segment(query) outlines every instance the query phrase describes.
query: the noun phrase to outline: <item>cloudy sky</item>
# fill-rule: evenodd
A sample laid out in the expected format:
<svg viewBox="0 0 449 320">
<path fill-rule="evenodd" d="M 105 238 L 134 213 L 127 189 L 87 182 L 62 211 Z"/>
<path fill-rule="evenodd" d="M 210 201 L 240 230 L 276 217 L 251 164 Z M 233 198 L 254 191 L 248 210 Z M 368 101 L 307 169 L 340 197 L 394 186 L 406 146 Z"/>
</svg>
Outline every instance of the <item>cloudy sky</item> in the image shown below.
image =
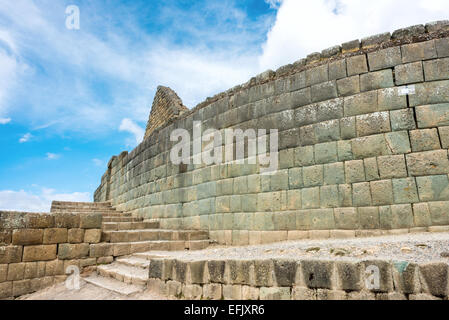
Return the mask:
<svg viewBox="0 0 449 320">
<path fill-rule="evenodd" d="M 310 53 L 347 41 L 416 24 L 449 18 L 449 2 L 445 0 L 280 0 L 202 0 L 198 1 L 98 0 L 0 0 L 0 209 L 28 211 L 48 211 L 51 200 L 90 201 L 111 156 L 125 150 L 132 150 L 141 140 L 157 85 L 172 87 L 190 108 L 210 96 L 247 81 L 252 75 L 296 61 Z M 66 28 L 66 10 L 69 5 L 77 5 L 80 13 L 80 30 Z"/>
</svg>

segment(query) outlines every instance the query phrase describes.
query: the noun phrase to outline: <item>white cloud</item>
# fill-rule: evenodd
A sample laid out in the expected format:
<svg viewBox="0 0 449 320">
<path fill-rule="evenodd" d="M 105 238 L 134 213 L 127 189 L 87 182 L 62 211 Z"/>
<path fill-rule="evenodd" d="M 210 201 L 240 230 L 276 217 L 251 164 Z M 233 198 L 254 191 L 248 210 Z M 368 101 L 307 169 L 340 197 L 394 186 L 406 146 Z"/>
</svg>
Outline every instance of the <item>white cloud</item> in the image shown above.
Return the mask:
<svg viewBox="0 0 449 320">
<path fill-rule="evenodd" d="M 60 155 L 52 153 L 46 153 L 47 159 L 48 160 L 56 160 L 60 158 Z"/>
<path fill-rule="evenodd" d="M 143 139 L 144 135 L 145 132 L 143 128 L 142 128 L 133 121 L 130 119 L 126 118 L 122 120 L 122 121 L 119 128 L 120 131 L 124 131 L 129 132 L 133 134 L 135 139 L 135 145 L 139 144 Z"/>
<path fill-rule="evenodd" d="M 417 24 L 424 24 L 428 22 L 447 19 L 449 15 L 449 2 L 444 0 L 379 0 L 375 1 L 357 0 L 284 0 L 278 11 L 275 24 L 268 33 L 267 40 L 263 47 L 263 54 L 260 58 L 261 69 L 275 69 L 279 66 L 293 62 L 310 54 L 344 42 L 352 40 Z"/>
<path fill-rule="evenodd" d="M 5 125 L 3 124 L 7 124 L 11 122 L 11 118 L 0 118 L 0 124 Z"/>
<path fill-rule="evenodd" d="M 284 0 L 264 0 L 265 2 L 266 3 L 270 5 L 270 8 L 278 8 L 282 2 Z"/>
<path fill-rule="evenodd" d="M 64 193 L 58 194 L 54 189 L 42 188 L 39 193 L 28 192 L 23 190 L 15 191 L 6 190 L 0 191 L 0 210 L 34 212 L 48 212 L 51 206 L 51 202 L 55 200 L 62 201 L 74 201 L 85 202 L 92 201 L 91 194 L 78 192 L 64 194 Z"/>
<path fill-rule="evenodd" d="M 29 141 L 32 137 L 33 136 L 29 133 L 25 134 L 22 138 L 19 139 L 19 143 L 25 143 Z"/>
</svg>

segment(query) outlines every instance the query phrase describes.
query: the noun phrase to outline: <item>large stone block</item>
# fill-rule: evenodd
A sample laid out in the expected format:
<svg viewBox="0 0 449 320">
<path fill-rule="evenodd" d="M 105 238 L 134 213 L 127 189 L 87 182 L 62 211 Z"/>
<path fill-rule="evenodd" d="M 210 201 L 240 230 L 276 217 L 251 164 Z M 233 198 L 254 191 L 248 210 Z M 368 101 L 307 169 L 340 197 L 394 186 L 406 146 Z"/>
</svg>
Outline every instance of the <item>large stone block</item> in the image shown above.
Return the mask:
<svg viewBox="0 0 449 320">
<path fill-rule="evenodd" d="M 380 226 L 379 211 L 378 207 L 358 207 L 357 210 L 359 215 L 360 223 L 360 227 L 363 229 L 379 229 Z"/>
<path fill-rule="evenodd" d="M 29 246 L 25 246 L 23 250 L 23 262 L 44 261 L 56 260 L 57 249 L 57 245 L 55 244 L 53 245 L 43 245 Z"/>
<path fill-rule="evenodd" d="M 382 50 L 373 52 L 368 54 L 368 60 L 370 71 L 374 71 L 389 68 L 394 67 L 402 63 L 401 51 L 400 47 L 392 47 Z"/>
<path fill-rule="evenodd" d="M 432 225 L 431 217 L 430 215 L 430 211 L 427 203 L 415 203 L 414 205 L 413 203 L 414 223 L 415 227 L 427 227 Z"/>
<path fill-rule="evenodd" d="M 347 63 L 347 68 L 348 76 L 352 76 L 357 75 L 368 72 L 368 66 L 367 62 L 366 55 L 359 55 L 351 57 L 350 57 L 346 59 Z"/>
<path fill-rule="evenodd" d="M 421 201 L 430 201 L 449 200 L 449 181 L 447 175 L 436 175 L 432 176 L 417 177 L 416 180 L 418 188 L 419 196 Z"/>
<path fill-rule="evenodd" d="M 69 213 L 56 213 L 54 219 L 55 217 L 55 227 L 58 228 L 79 228 L 80 224 L 80 216 L 79 214 Z"/>
<path fill-rule="evenodd" d="M 210 282 L 213 283 L 225 284 L 228 280 L 226 274 L 226 263 L 225 261 L 217 260 L 211 260 L 207 262 L 208 269 Z"/>
<path fill-rule="evenodd" d="M 248 260 L 227 260 L 226 263 L 227 267 L 229 270 L 230 283 L 233 284 L 247 285 L 251 285 L 251 275 L 250 277 L 251 270 L 254 265 L 254 261 Z"/>
<path fill-rule="evenodd" d="M 44 230 L 43 241 L 44 244 L 53 244 L 64 243 L 68 242 L 68 232 L 66 228 L 49 228 L 51 229 L 46 229 Z"/>
<path fill-rule="evenodd" d="M 414 203 L 419 201 L 418 196 L 417 187 L 414 178 L 406 178 L 402 179 L 392 179 L 393 186 L 393 190 L 394 202 L 397 204 Z"/>
<path fill-rule="evenodd" d="M 271 260 L 255 260 L 254 263 L 254 282 L 255 286 L 260 287 L 270 287 L 275 285 L 275 280 L 273 276 L 274 272 L 274 268 L 273 261 Z"/>
<path fill-rule="evenodd" d="M 15 245 L 35 245 L 42 244 L 43 236 L 43 229 L 18 229 L 13 231 L 12 236 L 12 243 Z"/>
<path fill-rule="evenodd" d="M 345 171 L 346 183 L 352 183 L 361 182 L 365 181 L 365 176 L 363 160 L 355 160 L 351 161 L 346 161 L 345 164 Z"/>
<path fill-rule="evenodd" d="M 393 280 L 392 267 L 390 263 L 386 261 L 380 260 L 369 260 L 363 262 L 364 267 L 363 278 L 363 282 L 365 289 L 374 292 L 389 292 L 393 291 Z"/>
<path fill-rule="evenodd" d="M 347 74 L 346 69 L 346 60 L 344 59 L 340 59 L 329 64 L 329 80 L 336 80 L 344 78 L 346 78 Z"/>
<path fill-rule="evenodd" d="M 337 86 L 336 81 L 327 81 L 329 82 L 324 82 L 319 84 L 313 85 L 311 88 L 311 92 L 312 102 L 316 102 L 323 101 L 335 98 L 337 98 L 338 94 L 337 93 Z"/>
<path fill-rule="evenodd" d="M 410 106 L 423 106 L 433 104 L 444 104 L 449 102 L 449 80 L 442 81 L 428 82 L 421 84 L 415 84 L 415 94 L 409 95 Z M 423 117 L 422 119 L 424 125 L 427 124 L 426 120 L 429 121 L 439 122 L 439 121 L 447 123 L 447 115 L 444 114 L 444 110 L 448 106 L 440 106 L 436 106 L 419 108 L 415 108 L 418 116 L 418 112 L 421 112 L 421 115 L 424 116 L 428 113 L 428 117 Z M 433 127 L 435 125 L 429 125 L 429 127 Z M 440 116 L 443 119 L 439 119 Z"/>
<path fill-rule="evenodd" d="M 337 274 L 337 288 L 342 290 L 349 291 L 357 291 L 361 290 L 362 286 L 362 278 L 363 264 L 359 263 L 340 261 L 335 262 Z"/>
<path fill-rule="evenodd" d="M 367 92 L 352 96 L 346 97 L 344 99 L 344 116 L 347 117 L 376 112 L 378 104 L 378 94 L 374 91 L 370 91 L 372 92 Z"/>
<path fill-rule="evenodd" d="M 444 59 L 440 59 L 428 61 L 424 61 L 424 70 L 425 80 L 428 81 L 445 80 L 449 78 L 449 58 L 442 58 Z"/>
<path fill-rule="evenodd" d="M 421 61 L 418 62 L 410 63 L 409 64 L 401 65 L 395 67 L 395 75 L 396 85 L 404 85 L 414 83 L 423 82 L 424 80 L 423 66 Z"/>
<path fill-rule="evenodd" d="M 328 289 L 332 289 L 334 280 L 334 263 L 329 261 L 309 260 L 305 260 L 301 262 L 300 266 L 302 273 L 302 281 L 308 288 L 319 289 L 317 288 Z"/>
<path fill-rule="evenodd" d="M 400 89 L 396 87 L 390 88 L 382 89 L 378 90 L 378 107 L 379 111 L 383 111 L 400 109 L 407 108 L 407 96 L 400 94 Z"/>
<path fill-rule="evenodd" d="M 401 47 L 402 51 L 402 59 L 403 63 L 407 63 L 412 62 L 424 60 L 433 59 L 437 57 L 437 53 L 435 44 L 434 40 L 429 41 L 404 45 Z"/>
<path fill-rule="evenodd" d="M 370 189 L 370 183 L 368 182 L 363 182 L 361 183 L 357 183 L 353 184 L 353 205 L 357 207 L 370 206 L 372 205 L 372 201 Z"/>
<path fill-rule="evenodd" d="M 360 82 L 361 92 L 366 91 L 375 90 L 379 89 L 392 87 L 394 86 L 393 75 L 392 70 L 389 69 L 385 70 L 380 71 L 367 73 L 360 76 Z"/>
<path fill-rule="evenodd" d="M 419 270 L 418 265 L 413 263 L 403 262 L 397 261 L 399 262 L 393 262 L 393 274 L 394 284 L 397 291 L 407 294 L 417 293 L 421 292 L 421 285 L 419 277 Z"/>
<path fill-rule="evenodd" d="M 301 194 L 302 208 L 305 209 L 312 209 L 319 208 L 320 206 L 319 195 L 320 197 L 320 189 L 319 187 L 315 187 L 313 188 L 307 188 L 301 189 Z"/>
<path fill-rule="evenodd" d="M 61 260 L 66 260 L 79 259 L 84 258 L 89 256 L 89 251 L 90 249 L 89 244 L 85 243 L 81 243 L 83 244 L 59 244 L 58 249 L 58 258 Z"/>
<path fill-rule="evenodd" d="M 360 137 L 382 133 L 389 132 L 391 131 L 390 120 L 389 112 L 378 112 L 364 115 L 360 115 L 356 117 L 357 129 L 357 136 Z"/>
<path fill-rule="evenodd" d="M 407 172 L 404 155 L 397 155 L 395 156 L 384 156 L 378 157 L 378 162 L 379 172 L 381 179 L 402 178 L 407 176 Z"/>
<path fill-rule="evenodd" d="M 378 181 L 374 181 L 370 182 L 370 186 L 371 190 L 373 205 L 388 205 L 393 204 L 393 189 L 391 180 L 382 180 Z"/>
<path fill-rule="evenodd" d="M 449 202 L 443 201 L 439 202 L 431 202 L 430 201 L 429 206 L 431 217 L 432 225 L 449 225 Z"/>
<path fill-rule="evenodd" d="M 98 244 L 92 244 L 90 245 L 89 256 L 91 257 L 95 257 L 99 258 L 100 257 L 104 257 L 113 256 L 113 244 L 109 243 L 102 243 Z"/>
<path fill-rule="evenodd" d="M 334 185 L 343 184 L 345 183 L 345 179 L 344 166 L 342 162 L 335 162 L 337 163 L 328 164 L 324 165 L 324 184 L 329 185 Z"/>
<path fill-rule="evenodd" d="M 440 58 L 449 56 L 449 38 L 442 38 L 444 39 L 439 39 L 435 40 L 438 57 Z"/>
<path fill-rule="evenodd" d="M 335 208 L 334 211 L 335 221 L 335 225 L 337 229 L 350 230 L 358 229 L 359 225 L 359 217 L 356 208 Z"/>
<path fill-rule="evenodd" d="M 311 86 L 316 84 L 325 82 L 329 80 L 328 65 L 329 64 L 324 64 L 324 65 L 316 67 L 306 70 L 306 86 Z"/>
<path fill-rule="evenodd" d="M 410 175 L 417 176 L 432 175 L 445 174 L 449 173 L 449 162 L 447 152 L 446 150 L 439 150 L 435 151 L 430 151 L 418 153 L 414 153 L 406 155 L 407 159 L 407 164 Z"/>
<path fill-rule="evenodd" d="M 273 259 L 274 266 L 274 270 L 275 278 L 277 286 L 282 287 L 292 287 L 295 282 L 298 264 L 295 260 L 279 259 Z"/>
<path fill-rule="evenodd" d="M 336 162 L 338 157 L 337 156 L 337 142 L 329 142 L 327 143 L 319 144 L 315 145 L 315 160 L 316 164 L 323 164 L 327 163 Z"/>
<path fill-rule="evenodd" d="M 333 211 L 333 209 L 314 209 L 316 210 L 311 210 L 310 215 L 311 229 L 314 230 L 328 230 L 335 229 L 335 221 Z"/>
<path fill-rule="evenodd" d="M 337 87 L 338 95 L 341 97 L 349 96 L 354 95 L 358 93 L 360 93 L 360 78 L 357 74 L 356 76 L 354 76 L 337 80 Z"/>
<path fill-rule="evenodd" d="M 303 183 L 305 187 L 310 187 L 319 186 L 323 185 L 323 165 L 317 165 L 315 166 L 307 167 L 303 167 Z"/>
<path fill-rule="evenodd" d="M 425 292 L 429 293 L 434 296 L 441 297 L 446 297 L 448 294 L 448 285 L 449 281 L 448 276 L 448 267 L 447 263 L 441 262 L 434 262 L 420 265 L 419 269 L 422 280 L 425 284 L 424 288 Z"/>
<path fill-rule="evenodd" d="M 102 223 L 102 214 L 98 213 L 89 213 L 87 214 L 81 214 L 80 217 L 80 228 L 85 229 L 101 229 Z"/>
<path fill-rule="evenodd" d="M 289 287 L 280 288 L 276 287 L 266 288 L 267 287 L 264 287 L 260 288 L 260 300 L 291 300 L 291 288 Z"/>
<path fill-rule="evenodd" d="M 410 204 L 403 204 L 399 205 L 392 205 L 391 207 L 392 221 L 392 228 L 395 229 L 403 229 L 410 228 L 414 226 L 414 221 L 412 208 Z"/>
</svg>

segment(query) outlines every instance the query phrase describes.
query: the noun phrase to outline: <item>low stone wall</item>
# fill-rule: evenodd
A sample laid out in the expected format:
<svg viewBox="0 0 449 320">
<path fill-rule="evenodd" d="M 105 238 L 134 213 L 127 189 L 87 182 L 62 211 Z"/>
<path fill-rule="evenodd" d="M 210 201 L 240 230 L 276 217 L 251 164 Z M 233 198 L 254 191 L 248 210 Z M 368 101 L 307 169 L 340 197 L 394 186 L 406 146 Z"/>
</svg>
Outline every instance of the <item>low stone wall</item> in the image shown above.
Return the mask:
<svg viewBox="0 0 449 320">
<path fill-rule="evenodd" d="M 100 254 L 98 248 L 101 237 L 102 215 L 97 213 L 75 214 L 58 213 L 54 214 L 45 214 L 14 212 L 0 212 L 0 299 L 8 299 L 34 292 L 65 280 L 67 276 L 66 271 L 69 266 L 77 266 L 81 273 L 85 267 L 95 266 L 99 264 L 113 262 L 112 253 L 107 257 Z M 109 252 L 99 250 L 105 254 Z"/>
<path fill-rule="evenodd" d="M 379 260 L 353 261 L 335 260 L 331 261 L 321 260 L 286 260 L 278 259 L 256 260 L 228 260 L 190 261 L 171 259 L 151 259 L 149 289 L 170 297 L 190 299 L 233 300 L 370 300 L 406 300 L 447 299 L 449 286 L 448 277 L 448 262 L 441 262 L 418 264 L 401 261 L 396 262 Z M 376 272 L 380 277 L 376 278 Z"/>
</svg>

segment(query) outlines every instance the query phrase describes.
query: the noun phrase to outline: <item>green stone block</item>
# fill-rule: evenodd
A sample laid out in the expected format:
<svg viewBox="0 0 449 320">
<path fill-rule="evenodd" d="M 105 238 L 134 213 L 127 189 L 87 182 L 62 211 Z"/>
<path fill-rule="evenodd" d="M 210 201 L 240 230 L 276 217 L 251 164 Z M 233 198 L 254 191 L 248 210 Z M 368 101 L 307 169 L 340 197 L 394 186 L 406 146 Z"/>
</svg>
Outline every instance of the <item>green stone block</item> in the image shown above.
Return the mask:
<svg viewBox="0 0 449 320">
<path fill-rule="evenodd" d="M 287 194 L 288 200 L 288 210 L 297 210 L 302 208 L 301 197 L 301 190 L 297 189 L 298 190 L 289 190 Z"/>
<path fill-rule="evenodd" d="M 319 144 L 315 145 L 315 160 L 316 164 L 324 164 L 334 162 L 338 161 L 337 160 L 337 143 L 335 142 L 331 142 L 327 143 Z"/>
<path fill-rule="evenodd" d="M 357 207 L 370 206 L 372 205 L 372 202 L 370 190 L 370 185 L 367 181 L 363 183 L 359 183 L 353 184 L 353 206 Z"/>
<path fill-rule="evenodd" d="M 354 116 L 350 117 L 346 117 L 341 119 L 340 121 L 341 139 L 351 139 L 356 137 L 356 118 L 357 117 Z"/>
<path fill-rule="evenodd" d="M 305 167 L 303 169 L 303 183 L 305 187 L 310 187 L 319 186 L 323 185 L 323 165 L 315 165 L 317 166 Z"/>
<path fill-rule="evenodd" d="M 296 217 L 294 212 L 277 212 L 273 213 L 273 218 L 274 230 L 292 230 L 296 228 Z"/>
<path fill-rule="evenodd" d="M 414 83 L 423 82 L 424 80 L 422 61 L 417 62 L 401 65 L 395 67 L 395 73 L 396 85 L 402 85 Z"/>
<path fill-rule="evenodd" d="M 280 169 L 285 169 L 292 168 L 294 165 L 294 149 L 287 149 L 285 150 L 281 150 L 279 153 L 279 163 Z"/>
<path fill-rule="evenodd" d="M 378 90 L 377 89 L 393 87 L 394 85 L 392 69 L 387 69 L 379 71 L 367 73 L 360 76 L 361 89 L 362 93 L 364 91 Z"/>
<path fill-rule="evenodd" d="M 437 226 L 442 225 L 449 225 L 449 202 L 443 201 L 445 202 L 430 202 L 429 205 L 430 212 L 431 216 L 432 224 Z"/>
<path fill-rule="evenodd" d="M 365 171 L 366 181 L 371 181 L 380 179 L 379 170 L 377 164 L 377 158 L 368 158 L 363 160 L 364 164 Z"/>
<path fill-rule="evenodd" d="M 265 212 L 264 215 L 264 229 L 262 230 L 268 231 L 272 231 L 276 229 L 274 229 L 273 214 L 275 213 L 269 212 Z"/>
<path fill-rule="evenodd" d="M 412 208 L 411 204 L 404 204 L 400 205 L 395 205 L 391 206 L 392 216 L 392 228 L 395 229 L 401 229 L 410 228 L 414 227 L 414 221 Z"/>
<path fill-rule="evenodd" d="M 365 181 L 365 178 L 364 165 L 362 160 L 354 160 L 352 161 L 346 161 L 345 164 L 345 172 L 346 182 L 348 183 L 352 183 Z"/>
<path fill-rule="evenodd" d="M 359 228 L 359 217 L 356 208 L 335 208 L 334 211 L 335 220 L 335 224 L 337 229 L 348 230 L 354 230 Z"/>
<path fill-rule="evenodd" d="M 449 180 L 447 175 L 437 175 L 433 176 L 417 177 L 416 181 L 418 188 L 419 197 L 420 201 L 432 201 L 449 200 Z"/>
<path fill-rule="evenodd" d="M 404 155 L 398 155 L 394 156 L 384 156 L 378 157 L 378 164 L 380 177 L 383 179 L 400 178 L 407 176 L 407 171 L 406 166 L 405 159 Z"/>
<path fill-rule="evenodd" d="M 307 188 L 301 189 L 301 193 L 302 207 L 304 209 L 311 209 L 318 208 L 320 207 L 319 198 L 320 192 L 320 188 L 318 187 L 314 187 L 316 188 Z"/>
<path fill-rule="evenodd" d="M 338 190 L 338 186 L 336 185 L 332 185 L 328 186 L 324 186 L 320 188 L 320 200 L 321 208 L 335 208 L 339 206 Z"/>
<path fill-rule="evenodd" d="M 311 230 L 328 230 L 335 229 L 335 222 L 334 218 L 333 209 L 318 209 L 314 210 L 311 210 L 310 214 L 311 218 Z"/>
<path fill-rule="evenodd" d="M 303 183 L 302 168 L 290 168 L 289 171 L 288 176 L 289 174 L 289 189 L 298 189 L 303 187 Z"/>
<path fill-rule="evenodd" d="M 372 92 L 367 92 L 347 97 L 344 98 L 344 116 L 347 117 L 355 116 L 363 114 L 367 114 L 372 113 L 377 111 L 378 100 L 377 91 L 370 91 Z"/>
<path fill-rule="evenodd" d="M 271 211 L 273 206 L 272 201 L 272 193 L 260 193 L 256 196 L 258 196 L 257 201 L 257 208 L 259 212 L 264 212 Z"/>
<path fill-rule="evenodd" d="M 260 175 L 261 191 L 263 192 L 267 192 L 271 191 L 271 185 L 270 187 L 271 181 L 271 176 L 269 175 Z"/>
<path fill-rule="evenodd" d="M 413 205 L 414 223 L 415 227 L 427 227 L 432 225 L 432 221 L 431 219 L 429 207 L 427 203 L 415 203 Z"/>
<path fill-rule="evenodd" d="M 248 185 L 248 193 L 257 193 L 261 192 L 261 179 L 259 174 L 254 174 L 256 175 L 251 175 L 247 177 Z"/>
<path fill-rule="evenodd" d="M 380 225 L 381 229 L 388 230 L 392 229 L 392 216 L 391 207 L 389 206 L 381 206 L 380 208 L 379 206 L 379 211 Z"/>
<path fill-rule="evenodd" d="M 440 144 L 440 140 L 437 129 L 433 128 L 434 129 L 428 129 L 416 130 L 410 131 L 410 136 L 411 144 L 413 152 L 420 152 L 433 150 L 437 150 L 441 148 Z M 442 142 L 445 140 L 441 137 Z"/>
<path fill-rule="evenodd" d="M 288 170 L 286 169 L 284 170 L 278 171 L 271 175 L 270 174 L 271 179 L 270 183 L 271 191 L 288 190 L 289 186 L 289 181 Z"/>
<path fill-rule="evenodd" d="M 338 186 L 339 194 L 339 203 L 341 207 L 350 207 L 353 205 L 352 194 L 352 185 L 348 184 L 343 184 Z"/>
<path fill-rule="evenodd" d="M 385 136 L 386 141 L 390 149 L 392 154 L 406 154 L 410 152 L 411 152 L 410 140 L 409 139 L 408 132 L 406 131 L 400 131 L 398 132 L 386 133 Z"/>
<path fill-rule="evenodd" d="M 415 108 L 417 114 L 418 124 L 418 128 L 430 127 L 434 127 L 433 123 L 441 121 L 443 122 L 447 122 L 447 115 L 444 114 L 444 107 L 437 104 L 447 104 L 449 101 L 449 83 L 448 79 L 443 81 L 428 82 L 421 84 L 415 84 L 415 94 L 409 96 L 409 102 L 411 107 L 420 106 L 425 106 Z M 438 113 L 444 118 L 434 118 Z M 420 118 L 422 119 L 420 125 Z M 433 105 L 435 106 L 428 106 Z"/>
<path fill-rule="evenodd" d="M 414 178 L 406 178 L 402 179 L 392 179 L 393 185 L 394 204 L 402 204 L 419 202 L 418 194 L 417 189 L 416 183 Z"/>
<path fill-rule="evenodd" d="M 328 164 L 324 165 L 324 184 L 329 185 L 333 185 L 344 184 L 345 182 L 344 166 L 342 162 L 338 162 L 336 163 Z"/>
<path fill-rule="evenodd" d="M 370 182 L 371 193 L 372 197 L 372 203 L 377 206 L 380 205 L 389 205 L 393 204 L 393 191 L 392 184 L 391 180 L 381 180 L 379 181 L 374 181 Z"/>
<path fill-rule="evenodd" d="M 379 211 L 378 207 L 361 207 L 357 209 L 358 211 L 360 222 L 360 227 L 363 229 L 379 229 L 380 227 Z"/>
<path fill-rule="evenodd" d="M 352 148 L 352 146 L 351 141 L 343 140 L 339 141 L 338 140 L 337 145 L 338 161 L 348 161 L 353 159 Z"/>
<path fill-rule="evenodd" d="M 296 229 L 299 230 L 310 230 L 310 224 L 311 226 L 310 217 L 310 210 L 299 210 L 295 212 L 296 220 Z"/>
<path fill-rule="evenodd" d="M 304 147 L 301 147 L 294 149 L 294 154 L 295 158 L 294 159 L 294 163 L 295 167 L 297 167 L 310 166 L 315 164 L 314 155 L 314 147 L 312 146 L 308 146 Z"/>
<path fill-rule="evenodd" d="M 391 151 L 387 145 L 387 143 L 384 134 L 378 134 L 380 135 L 375 135 L 364 137 L 356 138 L 351 141 L 352 145 L 352 150 L 354 159 L 362 159 L 380 156 L 385 155 L 390 155 Z"/>
<path fill-rule="evenodd" d="M 247 194 L 249 195 L 245 195 L 242 201 L 241 200 L 242 211 L 245 212 L 256 212 L 257 210 L 257 194 Z"/>
<path fill-rule="evenodd" d="M 413 109 L 409 108 L 410 109 L 405 109 L 390 111 L 391 125 L 391 127 L 392 131 L 411 130 L 415 129 L 416 127 L 415 121 L 413 113 Z"/>
<path fill-rule="evenodd" d="M 313 125 L 314 134 L 316 138 L 316 142 L 319 143 L 329 142 L 332 141 L 336 141 L 340 139 L 340 131 L 339 120 L 330 120 L 324 122 L 318 123 Z"/>
<path fill-rule="evenodd" d="M 396 88 L 390 88 L 382 89 L 378 90 L 378 107 L 379 111 L 386 111 L 400 109 L 407 109 L 407 97 L 404 95 L 400 95 L 399 88 L 395 87 Z"/>
</svg>

